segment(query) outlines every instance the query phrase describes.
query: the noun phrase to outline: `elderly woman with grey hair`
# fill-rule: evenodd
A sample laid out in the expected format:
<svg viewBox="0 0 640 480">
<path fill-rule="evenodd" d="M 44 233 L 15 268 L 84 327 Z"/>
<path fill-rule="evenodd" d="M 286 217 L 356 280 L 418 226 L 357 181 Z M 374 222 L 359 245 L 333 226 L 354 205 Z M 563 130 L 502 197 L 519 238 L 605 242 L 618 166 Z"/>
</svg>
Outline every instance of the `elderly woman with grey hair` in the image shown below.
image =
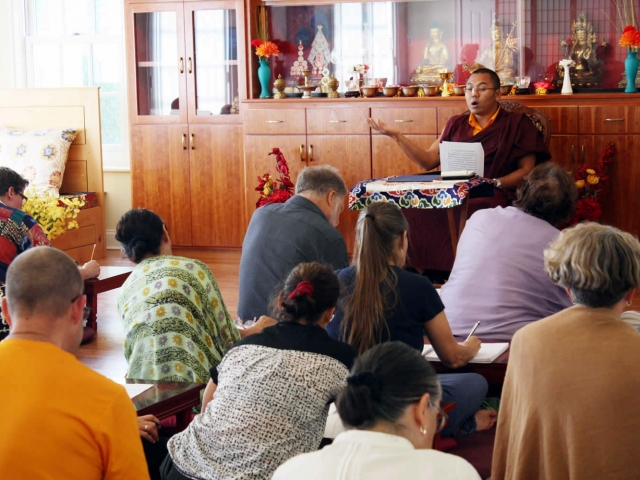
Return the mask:
<svg viewBox="0 0 640 480">
<path fill-rule="evenodd" d="M 569 479 L 619 479 L 638 478 L 637 448 L 640 443 L 640 417 L 637 410 L 640 397 L 640 334 L 621 320 L 622 311 L 630 305 L 636 290 L 640 285 L 640 244 L 636 238 L 615 228 L 587 222 L 563 231 L 545 252 L 545 268 L 551 280 L 565 288 L 573 300 L 574 306 L 523 328 L 514 335 L 499 414 L 491 477 L 495 480 L 564 478 Z"/>
</svg>

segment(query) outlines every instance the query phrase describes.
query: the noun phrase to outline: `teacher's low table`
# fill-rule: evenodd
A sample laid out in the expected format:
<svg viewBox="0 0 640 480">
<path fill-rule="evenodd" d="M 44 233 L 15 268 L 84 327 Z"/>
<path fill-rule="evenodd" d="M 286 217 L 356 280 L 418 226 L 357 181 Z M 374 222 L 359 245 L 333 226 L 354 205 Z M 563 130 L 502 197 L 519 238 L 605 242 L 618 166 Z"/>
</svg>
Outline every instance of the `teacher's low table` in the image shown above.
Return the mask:
<svg viewBox="0 0 640 480">
<path fill-rule="evenodd" d="M 91 308 L 91 312 L 87 320 L 87 326 L 97 332 L 97 320 L 98 300 L 97 295 L 101 293 L 121 287 L 132 271 L 134 267 L 101 266 L 99 278 L 85 280 L 84 284 L 85 292 L 87 299 L 87 305 Z"/>
<path fill-rule="evenodd" d="M 466 223 L 468 207 L 468 198 L 493 196 L 493 184 L 490 180 L 477 176 L 467 180 L 460 180 L 405 181 L 393 181 L 396 176 L 365 180 L 352 188 L 349 194 L 349 210 L 361 210 L 372 203 L 377 202 L 393 202 L 401 208 L 432 209 L 447 209 L 448 223 L 452 242 L 454 257 L 456 253 L 458 241 Z M 453 210 L 456 206 L 461 208 L 459 228 L 456 228 Z"/>
</svg>

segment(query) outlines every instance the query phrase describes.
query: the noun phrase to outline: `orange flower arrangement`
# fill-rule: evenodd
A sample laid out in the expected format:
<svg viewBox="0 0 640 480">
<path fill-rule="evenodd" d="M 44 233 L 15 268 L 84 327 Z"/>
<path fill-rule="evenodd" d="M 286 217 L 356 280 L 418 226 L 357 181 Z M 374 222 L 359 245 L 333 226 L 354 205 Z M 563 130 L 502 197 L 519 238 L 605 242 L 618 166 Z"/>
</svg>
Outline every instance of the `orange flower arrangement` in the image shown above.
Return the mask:
<svg viewBox="0 0 640 480">
<path fill-rule="evenodd" d="M 640 46 L 640 33 L 635 26 L 629 25 L 624 28 L 624 29 L 621 37 L 619 41 L 619 45 L 625 47 L 629 48 L 630 51 L 634 51 Z"/>
<path fill-rule="evenodd" d="M 251 42 L 252 46 L 256 47 L 256 54 L 259 58 L 260 61 L 266 61 L 272 55 L 278 55 L 280 52 L 277 45 L 270 41 L 264 41 L 256 39 Z"/>
</svg>

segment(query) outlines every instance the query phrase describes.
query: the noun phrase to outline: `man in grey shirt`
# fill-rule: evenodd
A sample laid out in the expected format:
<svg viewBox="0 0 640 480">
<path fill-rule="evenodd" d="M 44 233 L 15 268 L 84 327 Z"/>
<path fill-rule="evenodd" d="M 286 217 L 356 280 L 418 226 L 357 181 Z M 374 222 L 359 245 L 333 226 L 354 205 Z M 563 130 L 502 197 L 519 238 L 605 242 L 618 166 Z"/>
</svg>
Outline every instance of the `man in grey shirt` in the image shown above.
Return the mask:
<svg viewBox="0 0 640 480">
<path fill-rule="evenodd" d="M 336 229 L 347 192 L 346 185 L 337 168 L 327 165 L 304 168 L 298 177 L 294 196 L 283 204 L 267 204 L 257 209 L 252 216 L 243 244 L 240 266 L 238 316 L 245 321 L 269 314 L 268 305 L 275 288 L 298 263 L 315 261 L 329 264 L 336 270 L 348 267 L 348 258 L 345 241 L 340 232 Z"/>
</svg>

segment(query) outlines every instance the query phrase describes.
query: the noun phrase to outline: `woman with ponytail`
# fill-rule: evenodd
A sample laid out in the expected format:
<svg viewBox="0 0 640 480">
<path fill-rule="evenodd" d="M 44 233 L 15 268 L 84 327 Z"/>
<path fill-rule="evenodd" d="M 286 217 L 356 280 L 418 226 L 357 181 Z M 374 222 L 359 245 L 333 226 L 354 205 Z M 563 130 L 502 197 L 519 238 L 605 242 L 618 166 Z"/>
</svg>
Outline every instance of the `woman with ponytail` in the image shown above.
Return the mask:
<svg viewBox="0 0 640 480">
<path fill-rule="evenodd" d="M 376 202 L 368 206 L 361 212 L 357 222 L 355 248 L 351 267 L 336 272 L 344 287 L 342 299 L 334 320 L 327 329 L 332 338 L 343 340 L 351 345 L 361 354 L 377 344 L 388 341 L 400 341 L 422 353 L 424 343 L 423 334 L 427 335 L 433 347 L 443 363 L 453 368 L 461 367 L 476 355 L 480 347 L 480 340 L 474 336 L 460 344 L 455 340 L 444 312 L 444 307 L 436 290 L 426 277 L 403 270 L 408 246 L 408 225 L 400 209 L 393 203 Z M 486 380 L 478 374 L 465 373 L 440 375 L 444 400 L 456 402 L 456 409 L 451 413 L 449 425 L 442 434 L 446 436 L 478 431 L 490 428 L 495 422 L 495 410 L 479 410 L 488 388 Z"/>
<path fill-rule="evenodd" d="M 441 389 L 434 370 L 418 351 L 401 342 L 387 342 L 373 347 L 358 358 L 347 380 L 347 384 L 336 400 L 337 411 L 347 431 L 338 435 L 332 444 L 319 451 L 298 456 L 283 464 L 274 474 L 273 480 L 321 480 L 357 479 L 377 480 L 398 479 L 479 480 L 479 475 L 467 461 L 459 457 L 430 449 L 435 435 L 444 419 L 439 408 Z"/>
<path fill-rule="evenodd" d="M 125 332 L 124 354 L 128 364 L 127 378 L 205 383 L 209 380 L 209 369 L 218 364 L 228 348 L 243 336 L 259 331 L 268 320 L 247 330 L 239 330 L 235 325 L 224 303 L 215 278 L 207 265 L 200 261 L 172 255 L 171 243 L 168 232 L 161 218 L 151 210 L 135 209 L 124 214 L 116 228 L 116 238 L 120 243 L 123 255 L 137 265 L 118 293 L 117 307 Z"/>
<path fill-rule="evenodd" d="M 270 479 L 275 469 L 286 460 L 298 454 L 315 450 L 319 447 L 325 427 L 329 405 L 342 389 L 356 354 L 351 346 L 328 337 L 325 327 L 333 317 L 340 290 L 339 283 L 330 266 L 317 263 L 306 263 L 296 266 L 288 276 L 278 297 L 278 324 L 242 340 L 232 347 L 218 366 L 211 371 L 211 379 L 204 394 L 202 411 L 184 431 L 169 440 L 169 454 L 160 470 L 163 480 L 204 479 Z"/>
</svg>

